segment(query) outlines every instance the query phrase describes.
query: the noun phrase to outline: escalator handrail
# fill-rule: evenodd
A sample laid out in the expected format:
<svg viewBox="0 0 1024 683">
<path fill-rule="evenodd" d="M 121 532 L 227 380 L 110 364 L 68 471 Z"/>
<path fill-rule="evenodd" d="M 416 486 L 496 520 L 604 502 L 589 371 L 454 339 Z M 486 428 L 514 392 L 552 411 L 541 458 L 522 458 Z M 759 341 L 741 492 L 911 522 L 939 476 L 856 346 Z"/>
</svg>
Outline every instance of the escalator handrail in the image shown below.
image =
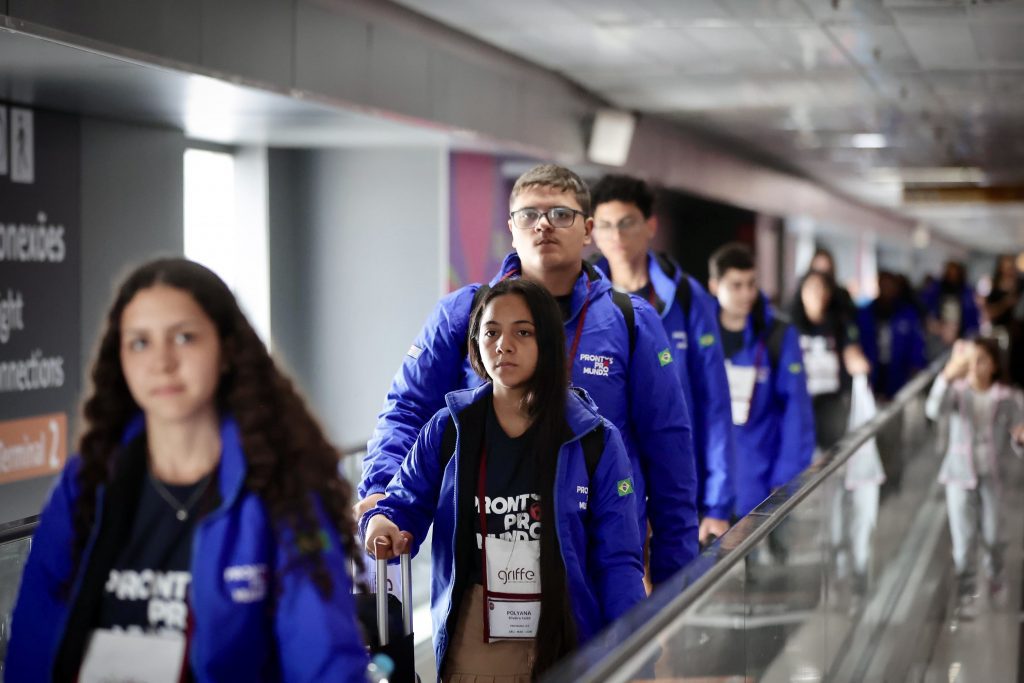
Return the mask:
<svg viewBox="0 0 1024 683">
<path fill-rule="evenodd" d="M 0 544 L 4 544 L 31 537 L 34 533 L 39 523 L 39 515 L 34 515 L 29 517 L 2 524 L 0 524 Z"/>
<path fill-rule="evenodd" d="M 628 629 L 616 629 L 626 634 L 618 645 L 601 642 L 600 635 L 567 661 L 548 672 L 543 681 L 573 680 L 582 683 L 596 683 L 614 678 L 614 674 L 645 649 L 658 642 L 658 636 L 720 581 L 754 549 L 803 501 L 845 464 L 861 447 L 906 407 L 915 396 L 924 392 L 943 368 L 948 354 L 944 354 L 907 384 L 885 408 L 880 409 L 873 419 L 847 434 L 806 471 L 737 523 L 724 538 L 717 541 L 692 563 L 663 585 L 647 600 L 637 606 L 630 614 L 647 615 L 642 619 L 623 617 L 631 622 Z M 775 504 L 775 499 L 781 491 L 784 499 Z M 658 599 L 658 595 L 675 597 Z M 734 536 L 739 531 L 741 540 Z"/>
</svg>

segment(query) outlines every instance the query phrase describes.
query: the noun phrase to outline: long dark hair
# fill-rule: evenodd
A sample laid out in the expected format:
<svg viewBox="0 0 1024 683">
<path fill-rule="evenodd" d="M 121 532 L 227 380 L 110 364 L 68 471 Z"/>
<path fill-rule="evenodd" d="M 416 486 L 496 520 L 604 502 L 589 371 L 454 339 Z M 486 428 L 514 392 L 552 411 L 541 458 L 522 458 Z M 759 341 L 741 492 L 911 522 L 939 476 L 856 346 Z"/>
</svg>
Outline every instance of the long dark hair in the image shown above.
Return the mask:
<svg viewBox="0 0 1024 683">
<path fill-rule="evenodd" d="M 836 285 L 834 279 L 824 272 L 811 270 L 804 274 L 797 286 L 791 303 L 789 312 L 792 322 L 798 330 L 805 331 L 815 325 L 808 317 L 802 299 L 802 289 L 811 278 L 817 278 L 821 280 L 827 292 L 830 301 L 824 308 L 824 315 L 825 319 L 822 324 L 829 326 L 832 322 L 832 304 L 836 295 Z"/>
<path fill-rule="evenodd" d="M 536 658 L 532 674 L 537 677 L 576 647 L 578 640 L 576 627 L 568 597 L 566 574 L 556 530 L 554 503 L 554 491 L 558 454 L 567 432 L 565 409 L 569 384 L 565 348 L 564 325 L 560 309 L 553 297 L 541 286 L 523 279 L 509 279 L 500 282 L 486 292 L 472 313 L 468 346 L 470 362 L 474 370 L 486 381 L 491 381 L 479 351 L 479 342 L 483 311 L 491 301 L 506 295 L 521 296 L 533 317 L 538 353 L 536 369 L 527 383 L 522 407 L 536 430 L 534 449 L 540 479 L 539 483 L 542 522 L 540 534 L 541 611 L 536 640 Z"/>
<path fill-rule="evenodd" d="M 92 389 L 83 406 L 84 432 L 80 440 L 81 467 L 77 478 L 81 493 L 74 508 L 74 566 L 78 566 L 96 514 L 96 488 L 112 480 L 115 458 L 128 422 L 141 411 L 128 389 L 120 361 L 122 311 L 140 291 L 162 284 L 189 294 L 216 326 L 226 369 L 221 377 L 216 396 L 218 412 L 232 415 L 237 423 L 247 466 L 245 487 L 265 502 L 279 537 L 291 538 L 292 554 L 282 572 L 295 566 L 308 571 L 322 597 L 329 598 L 334 589 L 332 578 L 322 556 L 327 541 L 323 538 L 313 500 L 317 498 L 334 528 L 348 557 L 357 557 L 351 513 L 351 487 L 338 474 L 339 452 L 331 445 L 290 380 L 278 368 L 239 307 L 227 285 L 209 269 L 183 258 L 166 258 L 144 264 L 131 273 L 122 284 L 111 307 L 91 371 Z"/>
</svg>

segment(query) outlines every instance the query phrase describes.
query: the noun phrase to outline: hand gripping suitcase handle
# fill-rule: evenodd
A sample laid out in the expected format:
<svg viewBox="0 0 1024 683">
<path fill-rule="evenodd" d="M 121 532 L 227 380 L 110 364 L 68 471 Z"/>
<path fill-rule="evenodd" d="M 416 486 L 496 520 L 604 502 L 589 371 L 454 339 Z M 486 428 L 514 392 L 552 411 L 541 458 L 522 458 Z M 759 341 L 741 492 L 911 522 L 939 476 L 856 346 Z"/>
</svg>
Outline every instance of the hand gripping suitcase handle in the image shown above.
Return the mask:
<svg viewBox="0 0 1024 683">
<path fill-rule="evenodd" d="M 389 626 L 388 603 L 387 574 L 387 560 L 377 558 L 376 563 L 376 601 L 378 634 L 380 645 L 385 646 L 389 644 Z M 400 555 L 401 580 L 401 595 L 403 630 L 404 635 L 412 634 L 411 564 L 411 557 L 409 553 Z"/>
</svg>

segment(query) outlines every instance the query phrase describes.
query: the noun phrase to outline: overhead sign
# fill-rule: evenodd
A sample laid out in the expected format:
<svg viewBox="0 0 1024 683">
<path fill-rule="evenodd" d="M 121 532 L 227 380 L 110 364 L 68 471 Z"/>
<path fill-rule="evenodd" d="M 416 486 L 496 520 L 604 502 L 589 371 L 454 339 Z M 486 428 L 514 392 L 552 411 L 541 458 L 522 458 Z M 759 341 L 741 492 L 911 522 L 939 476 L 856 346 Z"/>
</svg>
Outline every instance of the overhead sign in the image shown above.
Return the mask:
<svg viewBox="0 0 1024 683">
<path fill-rule="evenodd" d="M 79 396 L 80 358 L 80 271 L 79 122 L 73 117 L 0 103 L 0 236 L 0 484 L 54 473 L 62 467 L 68 452 L 68 426 Z"/>
</svg>

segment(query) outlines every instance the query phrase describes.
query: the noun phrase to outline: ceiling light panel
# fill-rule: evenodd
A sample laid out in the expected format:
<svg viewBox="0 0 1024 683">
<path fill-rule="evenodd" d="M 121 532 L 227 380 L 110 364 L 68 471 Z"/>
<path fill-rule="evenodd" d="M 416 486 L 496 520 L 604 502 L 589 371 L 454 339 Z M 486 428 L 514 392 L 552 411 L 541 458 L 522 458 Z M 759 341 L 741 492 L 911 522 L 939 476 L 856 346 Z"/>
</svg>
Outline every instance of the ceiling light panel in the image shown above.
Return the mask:
<svg viewBox="0 0 1024 683">
<path fill-rule="evenodd" d="M 705 47 L 708 52 L 734 68 L 759 71 L 784 70 L 788 68 L 787 62 L 764 43 L 757 34 L 745 27 L 702 27 L 700 28 L 687 28 L 681 32 L 690 37 L 692 41 Z"/>
<path fill-rule="evenodd" d="M 472 33 L 479 29 L 486 29 L 501 26 L 522 26 L 526 17 L 533 26 L 555 25 L 568 26 L 578 23 L 579 17 L 562 5 L 542 0 L 518 0 L 514 3 L 492 2 L 478 2 L 471 0 L 395 0 L 400 4 L 418 13 L 446 24 Z"/>
<path fill-rule="evenodd" d="M 850 61 L 822 29 L 816 26 L 796 28 L 772 26 L 773 27 L 759 27 L 755 29 L 767 45 L 780 54 L 791 60 L 803 70 L 810 71 L 840 67 L 851 67 Z"/>
<path fill-rule="evenodd" d="M 604 26 L 643 26 L 648 25 L 658 19 L 657 15 L 647 11 L 644 7 L 628 3 L 624 3 L 619 0 L 559 0 L 566 10 L 576 15 L 577 21 Z"/>
<path fill-rule="evenodd" d="M 977 53 L 980 59 L 994 66 L 1007 67 L 1024 67 L 1024 20 L 1017 23 L 998 23 L 970 24 L 970 30 L 973 37 Z"/>
<path fill-rule="evenodd" d="M 850 57 L 856 63 L 869 68 L 884 68 L 888 70 L 910 69 L 918 66 L 916 59 L 907 45 L 900 31 L 895 26 L 861 25 L 833 25 L 827 27 L 827 31 Z"/>
<path fill-rule="evenodd" d="M 973 37 L 966 22 L 948 23 L 901 25 L 901 31 L 912 53 L 920 65 L 927 69 L 968 69 L 977 68 L 979 60 Z"/>
<path fill-rule="evenodd" d="M 892 18 L 890 14 L 878 0 L 843 0 L 839 2 L 827 2 L 820 0 L 802 0 L 802 3 L 807 10 L 817 21 L 829 23 L 856 23 L 878 25 L 887 25 L 892 23 Z"/>
<path fill-rule="evenodd" d="M 779 23 L 792 24 L 799 23 L 808 24 L 813 23 L 813 17 L 804 5 L 798 0 L 720 0 L 721 4 L 725 7 L 735 16 L 752 23 Z"/>
</svg>

